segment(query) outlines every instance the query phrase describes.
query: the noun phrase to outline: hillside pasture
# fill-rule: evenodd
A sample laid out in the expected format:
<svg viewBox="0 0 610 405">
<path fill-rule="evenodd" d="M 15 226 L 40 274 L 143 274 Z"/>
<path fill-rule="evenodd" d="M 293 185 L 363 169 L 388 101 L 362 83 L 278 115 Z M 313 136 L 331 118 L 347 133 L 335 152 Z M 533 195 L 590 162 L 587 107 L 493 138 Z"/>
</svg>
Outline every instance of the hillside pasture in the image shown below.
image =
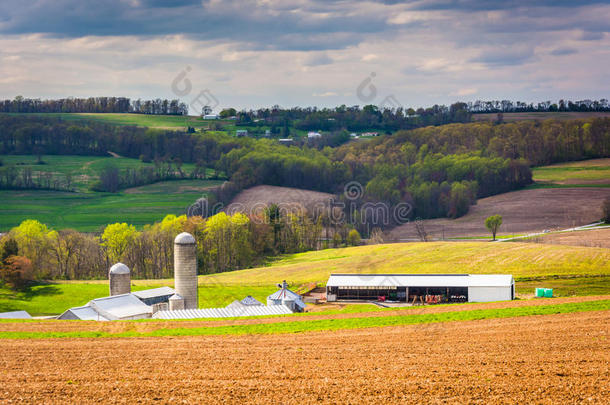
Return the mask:
<svg viewBox="0 0 610 405">
<path fill-rule="evenodd" d="M 563 229 L 584 225 L 598 221 L 602 215 L 601 206 L 604 199 L 610 197 L 610 188 L 545 188 L 521 190 L 497 195 L 477 200 L 477 205 L 471 206 L 468 214 L 456 219 L 449 219 L 443 218 L 426 220 L 422 221 L 429 237 L 434 240 L 465 237 L 492 237 L 485 227 L 484 222 L 488 216 L 498 214 L 503 217 L 503 223 L 498 232 L 498 236 L 508 236 Z M 419 240 L 414 223 L 407 223 L 392 229 L 389 233 L 389 239 L 395 241 Z"/>
<path fill-rule="evenodd" d="M 0 191 L 2 206 L 0 210 L 0 231 L 6 232 L 26 219 L 35 219 L 56 230 L 68 228 L 86 232 L 100 232 L 108 223 L 127 222 L 139 228 L 145 225 L 162 220 L 167 214 L 184 215 L 189 206 L 206 194 L 205 190 L 216 183 L 205 180 L 198 180 L 200 191 L 194 190 L 191 182 L 189 191 L 173 193 L 171 190 L 181 186 L 165 182 L 169 192 L 163 192 L 163 184 L 156 185 L 151 191 L 138 192 L 139 188 L 131 189 L 127 192 L 114 193 L 78 193 L 35 190 L 6 190 Z"/>
<path fill-rule="evenodd" d="M 601 159 L 594 159 L 582 161 L 563 163 L 540 167 L 533 168 L 533 178 L 535 182 L 548 184 L 571 185 L 595 185 L 600 186 L 604 185 L 610 187 L 610 158 L 605 158 Z"/>
<path fill-rule="evenodd" d="M 535 244 L 531 243 L 435 242 L 374 245 L 316 251 L 279 257 L 268 266 L 237 271 L 199 276 L 199 298 L 201 307 L 218 307 L 225 306 L 234 300 L 250 295 L 262 302 L 266 302 L 266 297 L 277 289 L 276 284 L 286 279 L 292 289 L 311 284 L 325 285 L 330 273 L 469 273 L 478 274 L 503 273 L 514 274 L 518 296 L 531 296 L 535 287 L 554 286 L 556 296 L 603 294 L 610 293 L 610 250 L 601 248 Z M 71 306 L 82 305 L 94 298 L 105 296 L 108 290 L 108 280 L 62 281 L 35 287 L 29 292 L 16 294 L 6 290 L 0 290 L 0 312 L 24 309 L 36 315 L 59 313 Z M 152 288 L 165 285 L 173 286 L 173 280 L 132 280 L 133 289 Z"/>
</svg>

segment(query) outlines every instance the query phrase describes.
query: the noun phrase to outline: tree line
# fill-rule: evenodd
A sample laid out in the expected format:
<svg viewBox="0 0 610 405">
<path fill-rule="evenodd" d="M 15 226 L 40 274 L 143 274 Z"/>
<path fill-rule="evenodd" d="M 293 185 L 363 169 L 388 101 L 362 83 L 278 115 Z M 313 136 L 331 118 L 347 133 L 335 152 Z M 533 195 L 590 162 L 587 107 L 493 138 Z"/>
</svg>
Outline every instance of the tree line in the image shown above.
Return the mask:
<svg viewBox="0 0 610 405">
<path fill-rule="evenodd" d="M 0 100 L 0 112 L 7 113 L 131 113 L 161 115 L 188 115 L 188 106 L 176 99 L 171 100 L 163 99 L 142 100 L 140 99 L 134 100 L 124 97 L 90 97 L 86 98 L 38 99 L 25 98 L 18 96 L 13 99 Z"/>
<path fill-rule="evenodd" d="M 276 206 L 270 206 L 259 212 L 250 214 L 221 212 L 208 218 L 168 215 L 160 222 L 145 226 L 141 231 L 126 223 L 108 224 L 100 235 L 83 233 L 68 229 L 56 231 L 35 220 L 26 220 L 0 238 L 0 259 L 8 265 L 5 275 L 0 274 L 0 281 L 23 286 L 23 277 L 33 280 L 64 279 L 107 279 L 109 266 L 117 262 L 124 262 L 132 271 L 132 277 L 143 279 L 173 277 L 173 240 L 180 232 L 188 232 L 194 235 L 197 241 L 197 259 L 200 274 L 211 274 L 260 265 L 266 258 L 282 253 L 295 253 L 331 246 L 338 247 L 347 244 L 360 244 L 360 236 L 352 228 L 338 227 L 332 242 L 321 243 L 323 221 L 320 216 L 314 218 L 303 209 L 283 212 Z M 19 264 L 28 265 L 21 270 L 25 273 L 20 275 Z M 6 261 L 11 256 L 25 258 Z"/>
<path fill-rule="evenodd" d="M 570 100 L 561 99 L 555 102 L 549 100 L 536 103 L 506 100 L 494 100 L 488 101 L 478 100 L 467 103 L 467 107 L 468 111 L 475 113 L 523 112 L 599 112 L 610 111 L 610 105 L 607 99 L 603 98 L 599 100 L 593 100 L 587 99 L 574 101 Z"/>
</svg>

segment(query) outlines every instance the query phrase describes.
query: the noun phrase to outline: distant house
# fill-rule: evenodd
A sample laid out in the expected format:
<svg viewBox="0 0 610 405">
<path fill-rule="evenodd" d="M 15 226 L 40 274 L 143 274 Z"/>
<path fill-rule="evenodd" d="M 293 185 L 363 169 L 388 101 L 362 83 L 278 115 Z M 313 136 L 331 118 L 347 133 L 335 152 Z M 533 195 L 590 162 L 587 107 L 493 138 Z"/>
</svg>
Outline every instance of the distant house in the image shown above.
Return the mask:
<svg viewBox="0 0 610 405">
<path fill-rule="evenodd" d="M 379 133 L 377 132 L 364 132 L 366 133 L 362 133 L 361 135 L 367 137 L 375 137 L 379 135 Z"/>
<path fill-rule="evenodd" d="M 236 136 L 239 137 L 244 137 L 248 136 L 248 131 L 246 130 L 236 130 Z"/>
<path fill-rule="evenodd" d="M 265 130 L 265 137 L 271 137 L 271 130 L 267 129 L 269 130 Z"/>
<path fill-rule="evenodd" d="M 217 114 L 207 114 L 202 116 L 202 118 L 205 120 L 214 120 L 219 119 L 219 115 Z"/>
<path fill-rule="evenodd" d="M 322 135 L 321 133 L 313 131 L 309 132 L 308 133 L 308 139 L 312 139 L 321 137 Z"/>
<path fill-rule="evenodd" d="M 278 142 L 283 145 L 291 145 L 293 143 L 293 139 L 291 138 L 282 138 L 278 139 Z"/>
</svg>

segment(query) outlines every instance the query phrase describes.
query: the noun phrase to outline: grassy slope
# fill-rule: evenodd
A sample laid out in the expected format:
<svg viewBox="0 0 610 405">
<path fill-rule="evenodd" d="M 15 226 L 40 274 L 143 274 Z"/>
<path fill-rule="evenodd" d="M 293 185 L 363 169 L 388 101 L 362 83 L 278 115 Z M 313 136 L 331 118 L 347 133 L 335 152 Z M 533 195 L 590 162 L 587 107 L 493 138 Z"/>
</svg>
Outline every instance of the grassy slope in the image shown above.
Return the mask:
<svg viewBox="0 0 610 405">
<path fill-rule="evenodd" d="M 390 273 L 511 273 L 517 280 L 517 293 L 532 294 L 534 287 L 553 287 L 557 296 L 597 294 L 608 294 L 610 290 L 610 253 L 608 249 L 522 243 L 498 244 L 475 242 L 452 243 L 446 242 L 377 245 L 325 250 L 286 256 L 266 267 L 238 271 L 199 277 L 200 307 L 223 307 L 235 299 L 241 299 L 246 295 L 251 295 L 263 302 L 269 294 L 276 290 L 275 284 L 285 279 L 294 287 L 307 283 L 314 282 L 324 285 L 331 272 Z M 77 281 L 34 287 L 33 293 L 15 295 L 0 289 L 0 312 L 23 309 L 37 315 L 42 314 L 59 313 L 72 306 L 84 304 L 91 299 L 107 295 L 107 280 L 89 281 Z M 134 288 L 140 289 L 173 284 L 173 280 L 133 280 Z"/>
<path fill-rule="evenodd" d="M 564 163 L 534 168 L 533 171 L 533 178 L 536 182 L 540 182 L 545 184 L 562 185 L 597 186 L 610 186 L 610 159 L 595 159 L 591 160 Z"/>
<path fill-rule="evenodd" d="M 129 125 L 153 128 L 172 129 L 184 129 L 186 125 L 197 128 L 209 126 L 209 122 L 203 120 L 198 116 L 153 115 L 121 113 L 43 113 L 21 114 L 10 114 L 22 116 L 27 115 L 31 115 L 47 117 L 60 117 L 65 120 L 84 121 L 96 121 L 116 125 Z"/>
</svg>

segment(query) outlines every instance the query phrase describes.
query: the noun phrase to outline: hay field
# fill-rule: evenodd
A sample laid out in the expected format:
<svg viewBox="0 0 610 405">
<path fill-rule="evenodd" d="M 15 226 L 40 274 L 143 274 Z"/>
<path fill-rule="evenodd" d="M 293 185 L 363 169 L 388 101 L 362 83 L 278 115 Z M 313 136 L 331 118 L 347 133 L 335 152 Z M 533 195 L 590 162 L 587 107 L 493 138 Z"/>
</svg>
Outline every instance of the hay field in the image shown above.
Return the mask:
<svg viewBox="0 0 610 405">
<path fill-rule="evenodd" d="M 0 361 L 0 402 L 81 403 L 138 402 L 142 403 L 223 402 L 300 404 L 317 402 L 336 403 L 375 402 L 443 403 L 450 402 L 571 403 L 580 402 L 603 403 L 610 393 L 607 382 L 609 377 L 608 329 L 599 327 L 610 322 L 610 311 L 589 312 L 418 325 L 294 334 L 226 336 L 159 337 L 128 339 L 73 339 L 5 340 L 1 342 L 3 355 Z"/>
<path fill-rule="evenodd" d="M 536 183 L 566 185 L 575 185 L 610 186 L 610 158 L 594 159 L 582 161 L 563 163 L 552 165 L 533 168 L 533 178 Z"/>
</svg>

